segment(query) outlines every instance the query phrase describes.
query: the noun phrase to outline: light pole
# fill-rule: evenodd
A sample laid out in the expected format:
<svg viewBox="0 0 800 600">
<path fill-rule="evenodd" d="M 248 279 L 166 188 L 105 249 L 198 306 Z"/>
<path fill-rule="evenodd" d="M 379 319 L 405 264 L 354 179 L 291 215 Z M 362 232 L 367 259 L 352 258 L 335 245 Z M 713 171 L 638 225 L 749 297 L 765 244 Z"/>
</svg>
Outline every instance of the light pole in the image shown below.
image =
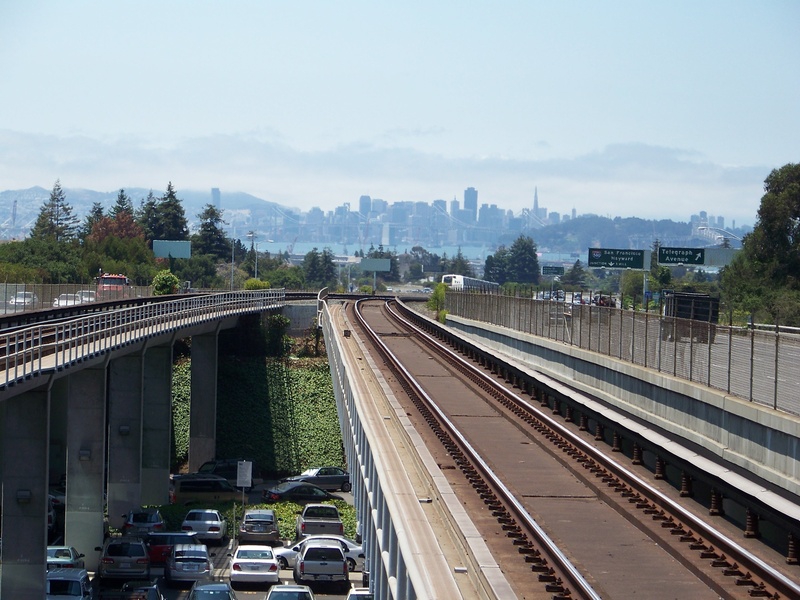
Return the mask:
<svg viewBox="0 0 800 600">
<path fill-rule="evenodd" d="M 230 290 L 233 291 L 234 287 L 234 271 L 235 265 L 234 261 L 235 255 L 235 239 L 232 239 L 231 267 L 230 286 Z"/>
<path fill-rule="evenodd" d="M 251 248 L 255 253 L 254 278 L 258 280 L 258 244 L 255 240 L 257 239 L 257 234 L 251 230 L 247 235 L 251 242 Z"/>
</svg>

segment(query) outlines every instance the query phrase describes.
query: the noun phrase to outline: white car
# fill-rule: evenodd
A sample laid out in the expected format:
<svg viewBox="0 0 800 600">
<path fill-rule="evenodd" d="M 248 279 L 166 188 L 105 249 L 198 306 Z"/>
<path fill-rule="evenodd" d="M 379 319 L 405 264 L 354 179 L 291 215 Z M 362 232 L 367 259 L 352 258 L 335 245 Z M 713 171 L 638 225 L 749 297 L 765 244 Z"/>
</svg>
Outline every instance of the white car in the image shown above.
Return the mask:
<svg viewBox="0 0 800 600">
<path fill-rule="evenodd" d="M 199 539 L 218 541 L 221 545 L 225 538 L 227 533 L 227 523 L 218 510 L 208 509 L 193 509 L 188 512 L 180 528 L 184 531 L 192 531 L 196 532 Z"/>
<path fill-rule="evenodd" d="M 342 536 L 330 535 L 311 535 L 296 543 L 291 546 L 273 548 L 278 562 L 282 569 L 290 569 L 294 567 L 296 559 L 306 542 L 314 540 L 331 541 L 339 543 L 342 547 L 347 561 L 349 570 L 354 571 L 363 569 L 365 558 L 363 547 L 354 541 Z"/>
<path fill-rule="evenodd" d="M 229 578 L 232 586 L 236 583 L 264 583 L 275 584 L 279 583 L 279 573 L 280 569 L 278 563 L 271 547 L 262 545 L 241 545 L 230 555 L 229 570 Z"/>
<path fill-rule="evenodd" d="M 38 301 L 37 296 L 32 292 L 18 292 L 7 301 L 9 306 L 25 308 L 34 308 Z"/>
<path fill-rule="evenodd" d="M 314 600 L 314 595 L 309 587 L 302 585 L 295 585 L 284 584 L 271 587 L 265 599 L 266 600 Z"/>
<path fill-rule="evenodd" d="M 62 307 L 73 306 L 77 305 L 81 303 L 80 297 L 76 294 L 62 294 L 53 300 L 53 307 Z"/>
</svg>

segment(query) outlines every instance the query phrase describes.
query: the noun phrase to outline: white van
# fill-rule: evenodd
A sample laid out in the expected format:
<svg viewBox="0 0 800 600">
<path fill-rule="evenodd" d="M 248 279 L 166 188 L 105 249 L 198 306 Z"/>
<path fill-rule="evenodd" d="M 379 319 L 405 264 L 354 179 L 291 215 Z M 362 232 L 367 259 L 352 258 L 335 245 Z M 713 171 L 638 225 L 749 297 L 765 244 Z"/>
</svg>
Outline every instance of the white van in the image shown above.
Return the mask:
<svg viewBox="0 0 800 600">
<path fill-rule="evenodd" d="M 94 596 L 87 571 L 83 569 L 63 568 L 56 568 L 47 572 L 46 587 L 46 600 L 93 600 Z"/>
</svg>

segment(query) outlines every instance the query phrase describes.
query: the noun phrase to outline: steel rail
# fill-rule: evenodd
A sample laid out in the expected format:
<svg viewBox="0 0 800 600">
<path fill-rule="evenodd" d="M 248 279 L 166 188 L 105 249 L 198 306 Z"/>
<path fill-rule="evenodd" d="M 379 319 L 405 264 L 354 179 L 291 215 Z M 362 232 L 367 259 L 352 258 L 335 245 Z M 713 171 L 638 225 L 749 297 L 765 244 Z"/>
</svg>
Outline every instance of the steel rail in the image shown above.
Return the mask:
<svg viewBox="0 0 800 600">
<path fill-rule="evenodd" d="M 405 382 L 433 414 L 435 418 L 450 437 L 454 438 L 460 450 L 482 477 L 492 488 L 523 528 L 530 532 L 544 555 L 551 560 L 554 566 L 546 578 L 541 578 L 543 582 L 553 581 L 556 585 L 552 591 L 561 586 L 569 586 L 562 592 L 564 597 L 570 598 L 572 590 L 587 600 L 600 600 L 601 596 L 592 587 L 579 571 L 526 510 L 513 494 L 466 439 L 456 426 L 444 413 L 383 342 L 375 331 L 366 323 L 360 310 L 363 299 L 356 302 L 356 312 L 360 324 L 400 378 Z M 560 584 L 552 574 L 554 570 L 565 577 Z"/>
<path fill-rule="evenodd" d="M 499 401 L 501 396 L 510 400 L 564 441 L 576 448 L 579 452 L 604 468 L 609 476 L 621 481 L 650 502 L 668 511 L 673 519 L 675 530 L 684 525 L 691 528 L 696 534 L 701 535 L 705 542 L 699 541 L 702 548 L 696 548 L 720 556 L 714 549 L 724 553 L 728 560 L 733 560 L 741 568 L 744 564 L 754 575 L 749 578 L 754 582 L 754 577 L 763 581 L 754 587 L 769 586 L 786 598 L 800 598 L 800 584 L 788 577 L 711 525 L 689 511 L 597 447 L 589 443 L 560 422 L 502 385 L 466 359 L 441 343 L 419 327 L 405 320 L 398 314 L 398 320 L 402 319 L 431 348 L 438 352 L 447 354 L 463 373 L 482 386 L 489 386 Z M 416 317 L 414 313 L 401 306 L 402 311 Z"/>
</svg>

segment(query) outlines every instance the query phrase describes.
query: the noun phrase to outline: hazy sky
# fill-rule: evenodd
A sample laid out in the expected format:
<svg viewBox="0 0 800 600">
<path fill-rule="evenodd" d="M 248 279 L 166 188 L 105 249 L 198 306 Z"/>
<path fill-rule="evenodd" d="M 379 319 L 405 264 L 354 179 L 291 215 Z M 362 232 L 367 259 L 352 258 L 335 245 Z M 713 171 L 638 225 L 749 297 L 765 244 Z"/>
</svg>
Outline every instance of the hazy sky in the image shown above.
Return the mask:
<svg viewBox="0 0 800 600">
<path fill-rule="evenodd" d="M 449 0 L 386 2 L 325 1 L 1 0 L 0 5 L 0 190 L 54 185 L 110 191 L 122 187 L 203 189 L 242 191 L 304 210 L 316 205 L 327 210 L 366 194 L 389 201 L 463 198 L 464 188 L 477 187 L 480 201 L 517 211 L 532 206 L 534 187 L 538 186 L 540 205 L 556 211 L 684 220 L 701 209 L 741 224 L 754 222 L 766 177 L 772 169 L 800 159 L 800 1 L 524 1 L 458 2 Z"/>
</svg>

